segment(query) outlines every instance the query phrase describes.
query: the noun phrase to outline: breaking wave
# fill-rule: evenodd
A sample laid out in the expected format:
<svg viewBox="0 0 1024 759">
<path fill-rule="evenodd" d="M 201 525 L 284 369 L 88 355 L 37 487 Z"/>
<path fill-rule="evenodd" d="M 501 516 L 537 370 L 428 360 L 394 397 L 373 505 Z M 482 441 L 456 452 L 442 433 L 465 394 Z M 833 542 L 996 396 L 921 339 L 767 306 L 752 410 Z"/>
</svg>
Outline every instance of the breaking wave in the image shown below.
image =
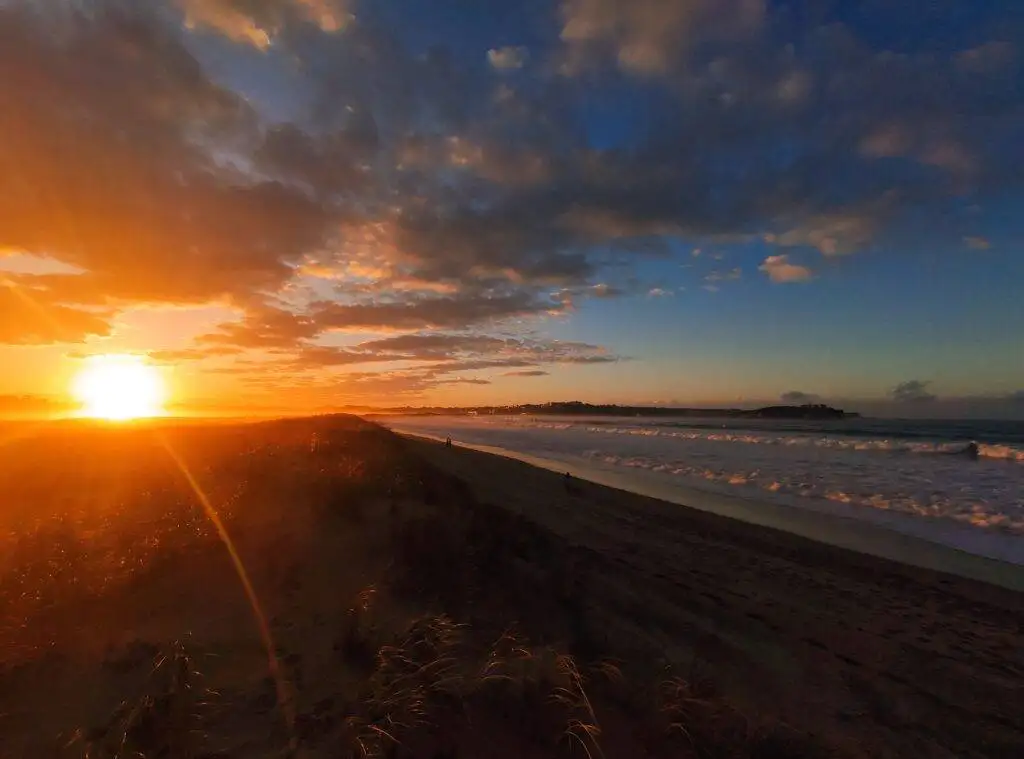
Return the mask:
<svg viewBox="0 0 1024 759">
<path fill-rule="evenodd" d="M 538 429 L 564 430 L 575 429 L 597 434 L 655 437 L 693 441 L 705 441 L 717 443 L 736 443 L 748 445 L 763 445 L 890 453 L 933 454 L 950 455 L 963 454 L 969 441 L 925 441 L 896 438 L 862 438 L 831 435 L 789 434 L 768 434 L 741 431 L 675 430 L 657 426 L 614 426 L 603 424 L 550 423 L 541 421 L 533 421 L 528 426 Z M 978 443 L 978 457 L 1020 463 L 1024 463 L 1024 446 Z"/>
<path fill-rule="evenodd" d="M 647 470 L 704 482 L 720 492 L 737 487 L 760 489 L 767 496 L 793 497 L 799 499 L 815 498 L 856 507 L 867 507 L 924 517 L 949 519 L 974 526 L 1024 535 L 1024 503 L 1007 500 L 999 504 L 966 494 L 963 487 L 953 488 L 951 493 L 924 480 L 914 489 L 896 485 L 893 481 L 879 481 L 866 472 L 845 482 L 839 472 L 824 472 L 811 467 L 799 467 L 792 461 L 787 469 L 759 468 L 742 469 L 707 466 L 640 456 L 623 456 L 592 450 L 583 455 L 601 464 Z"/>
<path fill-rule="evenodd" d="M 1012 422 L 970 423 L 865 420 L 855 425 L 821 423 L 770 423 L 742 420 L 671 421 L 612 418 L 560 418 L 496 415 L 492 417 L 404 418 L 393 426 L 401 430 L 446 436 L 467 444 L 491 446 L 548 460 L 589 462 L 605 470 L 640 473 L 665 487 L 730 495 L 792 508 L 831 512 L 914 534 L 921 528 L 931 532 L 947 526 L 954 532 L 940 542 L 1024 564 L 1024 439 L 1024 425 Z M 977 457 L 968 454 L 967 445 L 976 440 Z"/>
</svg>

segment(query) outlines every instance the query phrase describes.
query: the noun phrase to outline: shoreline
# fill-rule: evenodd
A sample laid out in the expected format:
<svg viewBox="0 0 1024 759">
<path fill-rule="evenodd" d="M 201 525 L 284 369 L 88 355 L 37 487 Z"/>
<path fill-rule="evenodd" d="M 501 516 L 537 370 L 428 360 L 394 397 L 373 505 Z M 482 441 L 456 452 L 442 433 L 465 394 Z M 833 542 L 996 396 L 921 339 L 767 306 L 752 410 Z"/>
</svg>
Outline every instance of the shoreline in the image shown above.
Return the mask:
<svg viewBox="0 0 1024 759">
<path fill-rule="evenodd" d="M 842 755 L 892 757 L 1002 756 L 1024 739 L 1020 718 L 1024 704 L 1017 684 L 1024 671 L 1018 620 L 1024 617 L 1024 594 L 1014 588 L 1014 574 L 986 578 L 986 562 L 960 557 L 979 579 L 950 574 L 949 567 L 923 568 L 828 544 L 778 529 L 592 482 L 581 476 L 566 480 L 563 467 L 545 466 L 462 446 L 450 449 L 433 440 L 403 435 L 409 452 L 464 484 L 476 503 L 500 510 L 554 535 L 583 581 L 574 595 L 599 648 L 618 660 L 671 665 L 710 682 L 746 715 L 780 720 L 807 734 L 821 736 Z M 908 539 L 908 552 L 922 548 Z"/>
<path fill-rule="evenodd" d="M 494 446 L 456 441 L 458 447 L 517 461 L 549 471 L 560 473 L 571 471 L 574 477 L 598 485 L 755 526 L 769 529 L 854 553 L 904 566 L 947 574 L 1024 594 L 1024 566 L 973 553 L 919 536 L 911 535 L 868 521 L 811 510 L 800 510 L 767 502 L 699 491 L 682 487 L 668 488 L 639 472 L 608 471 L 582 458 L 544 458 Z M 400 436 L 442 443 L 444 438 L 429 434 L 391 430 Z"/>
</svg>

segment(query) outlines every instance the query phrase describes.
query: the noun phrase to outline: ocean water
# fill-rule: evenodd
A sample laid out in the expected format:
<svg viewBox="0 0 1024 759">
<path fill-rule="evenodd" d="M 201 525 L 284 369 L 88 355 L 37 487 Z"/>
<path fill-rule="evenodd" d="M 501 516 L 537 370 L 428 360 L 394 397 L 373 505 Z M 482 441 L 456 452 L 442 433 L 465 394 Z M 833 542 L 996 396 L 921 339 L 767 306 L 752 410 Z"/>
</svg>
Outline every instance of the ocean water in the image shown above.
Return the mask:
<svg viewBox="0 0 1024 759">
<path fill-rule="evenodd" d="M 857 419 L 825 422 L 776 420 L 597 418 L 495 415 L 474 417 L 400 417 L 381 420 L 397 431 L 452 438 L 464 444 L 488 446 L 556 462 L 591 464 L 605 471 L 640 472 L 665 487 L 730 496 L 861 520 L 989 557 L 1024 565 L 1024 422 L 922 421 Z M 977 442 L 979 456 L 975 459 L 963 453 L 970 442 Z"/>
</svg>

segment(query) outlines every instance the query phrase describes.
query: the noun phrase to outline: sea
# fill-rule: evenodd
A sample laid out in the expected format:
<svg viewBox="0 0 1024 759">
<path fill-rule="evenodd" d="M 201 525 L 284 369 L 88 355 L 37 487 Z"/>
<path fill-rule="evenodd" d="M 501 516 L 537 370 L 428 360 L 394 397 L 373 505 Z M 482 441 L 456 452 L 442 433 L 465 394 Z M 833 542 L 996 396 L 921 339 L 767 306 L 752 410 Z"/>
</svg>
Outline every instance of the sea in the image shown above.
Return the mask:
<svg viewBox="0 0 1024 759">
<path fill-rule="evenodd" d="M 986 557 L 1024 565 L 1024 421 L 909 420 L 857 418 L 824 421 L 711 418 L 568 417 L 497 415 L 390 417 L 381 420 L 394 430 L 440 438 L 450 436 L 456 443 L 530 457 L 559 467 L 621 475 L 624 488 L 641 476 L 664 492 L 677 491 L 699 499 L 700 494 L 736 497 L 771 508 L 821 513 L 865 522 Z M 967 450 L 970 444 L 976 443 L 976 457 Z"/>
</svg>

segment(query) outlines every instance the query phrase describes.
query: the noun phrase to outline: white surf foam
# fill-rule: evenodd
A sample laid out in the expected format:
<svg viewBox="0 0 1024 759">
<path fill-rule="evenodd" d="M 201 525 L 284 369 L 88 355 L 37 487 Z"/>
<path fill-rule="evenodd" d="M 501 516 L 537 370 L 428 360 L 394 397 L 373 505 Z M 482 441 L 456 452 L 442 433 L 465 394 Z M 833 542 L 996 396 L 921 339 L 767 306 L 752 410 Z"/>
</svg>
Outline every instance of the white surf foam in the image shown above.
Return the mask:
<svg viewBox="0 0 1024 759">
<path fill-rule="evenodd" d="M 491 446 L 543 458 L 587 462 L 610 471 L 641 473 L 661 486 L 742 498 L 774 505 L 833 514 L 869 522 L 993 558 L 1024 564 L 1024 470 L 1018 450 L 1010 446 L 980 446 L 980 461 L 952 455 L 912 455 L 920 453 L 954 453 L 964 446 L 920 441 L 847 438 L 818 433 L 798 434 L 735 430 L 679 429 L 649 423 L 595 422 L 545 418 L 495 417 L 404 417 L 386 422 L 398 430 L 452 437 L 465 443 Z M 907 455 L 878 455 L 884 451 Z"/>
</svg>

